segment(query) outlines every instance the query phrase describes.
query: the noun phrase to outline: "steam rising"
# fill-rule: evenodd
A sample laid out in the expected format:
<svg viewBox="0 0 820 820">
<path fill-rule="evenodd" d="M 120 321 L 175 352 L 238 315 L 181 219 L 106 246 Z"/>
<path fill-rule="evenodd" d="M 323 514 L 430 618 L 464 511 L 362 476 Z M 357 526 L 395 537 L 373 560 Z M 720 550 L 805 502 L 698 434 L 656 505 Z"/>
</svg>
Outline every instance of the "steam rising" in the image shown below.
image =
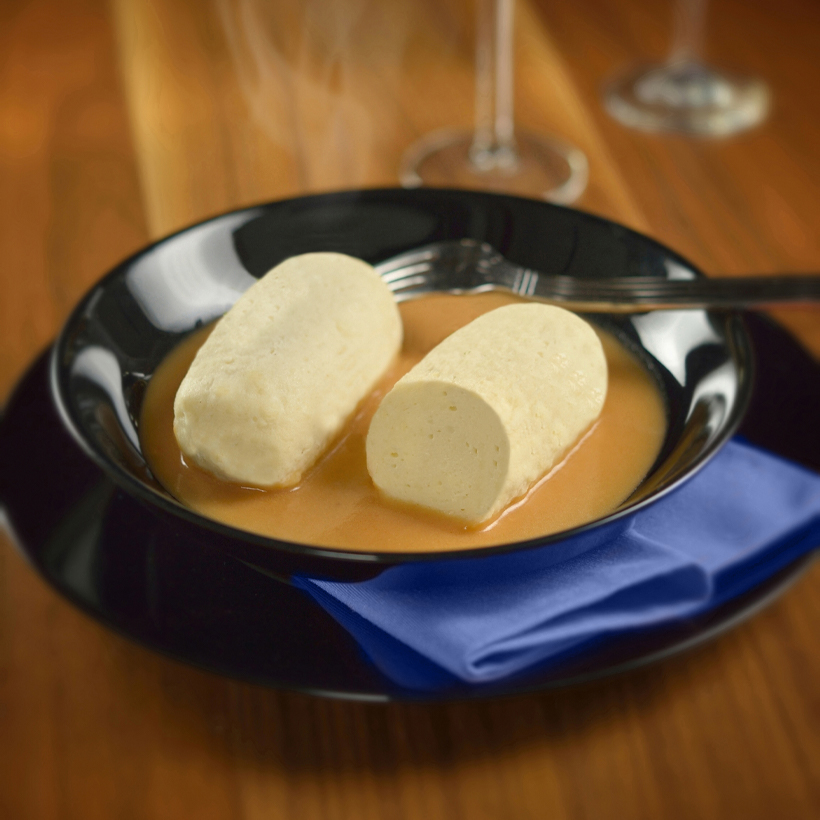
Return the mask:
<svg viewBox="0 0 820 820">
<path fill-rule="evenodd" d="M 396 131 L 405 116 L 398 108 L 399 88 L 406 78 L 405 59 L 410 41 L 418 31 L 418 18 L 430 13 L 429 7 L 405 0 L 305 0 L 296 3 L 259 0 L 215 0 L 243 94 L 257 123 L 271 141 L 292 155 L 300 189 L 311 190 L 393 183 L 399 150 L 408 140 Z M 441 27 L 434 13 L 433 25 Z"/>
</svg>

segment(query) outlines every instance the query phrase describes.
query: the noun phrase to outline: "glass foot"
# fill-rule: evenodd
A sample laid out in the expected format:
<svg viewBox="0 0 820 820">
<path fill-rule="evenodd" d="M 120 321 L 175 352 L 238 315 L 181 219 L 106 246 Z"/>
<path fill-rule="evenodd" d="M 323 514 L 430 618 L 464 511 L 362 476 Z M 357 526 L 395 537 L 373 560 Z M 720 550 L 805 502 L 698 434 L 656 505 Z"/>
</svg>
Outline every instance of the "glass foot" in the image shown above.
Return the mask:
<svg viewBox="0 0 820 820">
<path fill-rule="evenodd" d="M 555 139 L 527 134 L 515 134 L 515 148 L 482 148 L 476 145 L 474 133 L 447 131 L 439 131 L 422 138 L 407 151 L 400 166 L 400 182 L 405 187 L 431 186 L 487 190 L 544 199 L 561 204 L 573 203 L 584 191 L 588 178 L 587 157 L 578 149 Z"/>
<path fill-rule="evenodd" d="M 664 131 L 720 137 L 735 134 L 760 124 L 769 112 L 769 89 L 763 81 L 727 74 L 698 64 L 680 63 L 657 66 L 644 66 L 633 70 L 612 81 L 604 90 L 604 103 L 609 114 L 626 126 L 649 131 Z"/>
</svg>

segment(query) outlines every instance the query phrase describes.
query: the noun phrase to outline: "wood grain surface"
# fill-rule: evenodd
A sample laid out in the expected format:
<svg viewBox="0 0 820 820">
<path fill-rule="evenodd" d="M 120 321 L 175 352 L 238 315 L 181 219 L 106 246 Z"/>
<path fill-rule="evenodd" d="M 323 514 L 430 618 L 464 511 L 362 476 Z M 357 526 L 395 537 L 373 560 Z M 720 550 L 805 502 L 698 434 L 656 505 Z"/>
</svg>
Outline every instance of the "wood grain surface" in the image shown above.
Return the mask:
<svg viewBox="0 0 820 820">
<path fill-rule="evenodd" d="M 428 706 L 350 704 L 267 690 L 205 674 L 151 653 L 108 631 L 65 603 L 34 574 L 5 535 L 0 535 L 0 817 L 15 820 L 142 818 L 369 818 L 473 820 L 517 818 L 816 818 L 820 811 L 820 566 L 763 613 L 713 643 L 650 667 L 576 689 L 495 701 Z M 305 0 L 294 4 L 250 0 L 3 0 L 0 11 L 0 401 L 56 331 L 76 300 L 106 269 L 150 240 L 227 209 L 310 191 L 393 184 L 402 150 L 430 128 L 471 125 L 473 5 L 455 0 Z M 645 0 L 519 0 L 517 23 L 517 120 L 523 128 L 554 133 L 581 145 L 590 158 L 591 182 L 580 206 L 652 234 L 715 275 L 820 269 L 820 7 L 808 0 L 715 0 L 710 4 L 708 54 L 715 62 L 766 77 L 774 95 L 773 115 L 762 128 L 731 140 L 709 141 L 635 133 L 609 120 L 598 95 L 605 78 L 628 63 L 661 59 L 669 41 L 672 7 Z M 820 312 L 800 309 L 780 316 L 820 356 Z"/>
</svg>

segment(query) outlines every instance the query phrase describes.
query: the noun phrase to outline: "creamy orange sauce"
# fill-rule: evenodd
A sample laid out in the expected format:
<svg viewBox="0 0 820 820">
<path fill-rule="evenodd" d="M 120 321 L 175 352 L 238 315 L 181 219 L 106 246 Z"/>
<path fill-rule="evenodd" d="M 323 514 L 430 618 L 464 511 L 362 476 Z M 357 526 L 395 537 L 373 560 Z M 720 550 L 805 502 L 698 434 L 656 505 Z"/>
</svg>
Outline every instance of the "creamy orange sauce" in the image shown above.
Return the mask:
<svg viewBox="0 0 820 820">
<path fill-rule="evenodd" d="M 561 531 L 607 515 L 625 501 L 641 482 L 660 450 L 666 427 L 664 403 L 652 377 L 612 336 L 599 331 L 609 365 L 609 388 L 600 418 L 560 464 L 494 521 L 477 529 L 466 528 L 439 516 L 389 502 L 375 489 L 366 470 L 365 441 L 370 418 L 390 386 L 448 334 L 485 312 L 517 300 L 500 292 L 466 296 L 436 295 L 400 304 L 405 336 L 399 360 L 357 412 L 335 443 L 295 489 L 263 490 L 226 483 L 184 460 L 173 434 L 173 405 L 175 393 L 208 329 L 197 332 L 180 344 L 157 369 L 146 393 L 139 427 L 143 449 L 154 475 L 178 501 L 208 517 L 265 536 L 317 546 L 383 552 L 458 550 L 523 540 Z"/>
</svg>

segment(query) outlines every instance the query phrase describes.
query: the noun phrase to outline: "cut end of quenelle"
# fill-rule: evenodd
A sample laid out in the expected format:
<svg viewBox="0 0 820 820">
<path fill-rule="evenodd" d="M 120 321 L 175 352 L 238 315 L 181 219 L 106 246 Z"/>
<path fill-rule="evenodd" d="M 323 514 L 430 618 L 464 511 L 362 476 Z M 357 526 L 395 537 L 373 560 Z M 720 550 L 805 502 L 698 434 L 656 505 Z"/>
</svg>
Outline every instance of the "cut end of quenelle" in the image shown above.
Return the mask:
<svg viewBox="0 0 820 820">
<path fill-rule="evenodd" d="M 500 493 L 507 479 L 510 451 L 510 445 L 504 425 L 495 410 L 479 395 L 468 389 L 444 382 L 430 383 L 409 382 L 398 386 L 385 397 L 371 423 L 366 444 L 368 470 L 376 486 L 393 499 L 426 508 L 468 523 L 486 520 L 498 511 Z"/>
<path fill-rule="evenodd" d="M 601 342 L 591 326 L 572 312 L 544 304 L 524 303 L 500 308 L 479 317 L 444 340 L 394 386 L 374 414 L 367 439 L 367 467 L 376 486 L 389 498 L 430 509 L 471 525 L 480 525 L 495 517 L 557 464 L 601 413 L 607 389 L 607 365 Z"/>
</svg>

